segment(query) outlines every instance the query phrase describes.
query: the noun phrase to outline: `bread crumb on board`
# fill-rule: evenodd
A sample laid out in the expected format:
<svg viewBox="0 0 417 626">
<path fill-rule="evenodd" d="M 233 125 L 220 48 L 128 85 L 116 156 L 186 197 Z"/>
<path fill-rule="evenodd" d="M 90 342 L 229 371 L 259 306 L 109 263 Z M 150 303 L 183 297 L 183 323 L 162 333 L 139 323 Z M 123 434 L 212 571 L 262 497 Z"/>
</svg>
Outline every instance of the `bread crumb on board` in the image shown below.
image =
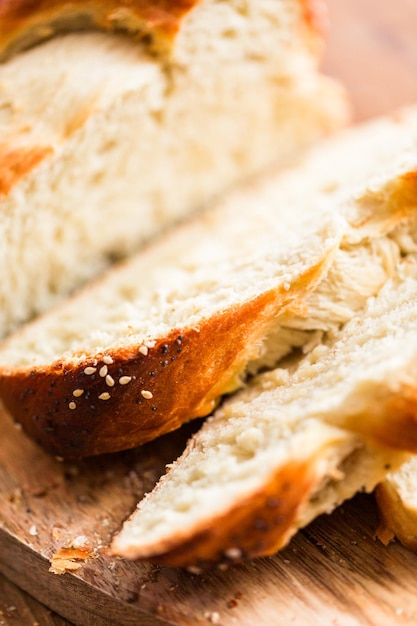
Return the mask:
<svg viewBox="0 0 417 626">
<path fill-rule="evenodd" d="M 37 526 L 33 524 L 33 525 L 30 526 L 29 531 L 29 535 L 33 536 L 37 536 L 38 535 Z"/>
<path fill-rule="evenodd" d="M 76 571 L 86 559 L 89 558 L 92 552 L 92 548 L 87 545 L 87 538 L 83 535 L 77 536 L 79 537 L 74 538 L 70 546 L 61 548 L 54 553 L 50 561 L 51 563 L 49 570 L 51 572 L 59 575 L 64 574 L 68 571 Z"/>
</svg>

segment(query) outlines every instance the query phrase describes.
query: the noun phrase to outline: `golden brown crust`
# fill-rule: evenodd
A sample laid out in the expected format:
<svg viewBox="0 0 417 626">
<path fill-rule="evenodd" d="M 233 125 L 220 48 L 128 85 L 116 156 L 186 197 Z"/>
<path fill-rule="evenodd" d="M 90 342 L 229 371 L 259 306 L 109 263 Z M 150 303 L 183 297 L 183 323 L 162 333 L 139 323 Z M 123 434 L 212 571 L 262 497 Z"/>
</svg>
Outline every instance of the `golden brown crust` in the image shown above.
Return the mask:
<svg viewBox="0 0 417 626">
<path fill-rule="evenodd" d="M 258 557 L 273 554 L 286 545 L 296 531 L 300 509 L 307 504 L 310 496 L 321 479 L 321 473 L 316 471 L 315 459 L 311 459 L 307 462 L 292 462 L 281 468 L 263 488 L 234 502 L 230 509 L 220 515 L 209 520 L 197 530 L 193 528 L 190 532 L 190 536 L 174 536 L 170 540 L 150 546 L 149 551 L 133 554 L 131 558 L 142 558 L 161 565 L 176 567 L 185 567 L 189 566 L 205 568 L 209 565 Z M 117 555 L 117 538 L 112 550 Z"/>
<path fill-rule="evenodd" d="M 75 0 L 69 2 L 62 2 L 58 0 L 0 0 L 0 58 L 8 57 L 15 52 L 48 38 L 57 33 L 82 28 L 94 27 L 110 31 L 127 31 L 132 35 L 140 37 L 149 36 L 154 40 L 157 48 L 166 49 L 174 38 L 185 14 L 197 4 L 199 0 Z"/>
<path fill-rule="evenodd" d="M 199 329 L 174 330 L 144 355 L 137 346 L 133 349 L 107 352 L 114 362 L 106 367 L 116 384 L 111 388 L 99 373 L 104 364 L 103 355 L 95 355 L 75 367 L 58 361 L 50 368 L 36 368 L 0 378 L 0 393 L 7 408 L 28 434 L 51 453 L 67 458 L 78 458 L 130 448 L 144 443 L 177 428 L 186 421 L 210 413 L 221 393 L 229 387 L 239 368 L 239 362 L 254 334 L 258 337 L 260 321 L 275 296 L 270 293 L 255 301 L 206 321 Z M 87 367 L 98 368 L 93 375 L 84 374 Z M 119 384 L 123 377 L 132 378 L 127 384 Z M 109 399 L 98 399 L 102 393 L 110 393 Z M 72 394 L 79 389 L 83 390 L 82 396 L 76 397 Z"/>
<path fill-rule="evenodd" d="M 244 369 L 254 346 L 266 335 L 270 324 L 278 313 L 303 297 L 315 286 L 328 262 L 328 256 L 304 273 L 290 291 L 280 287 L 204 320 L 198 328 L 173 328 L 170 335 L 162 338 L 144 355 L 138 346 L 95 354 L 76 364 L 59 360 L 47 367 L 0 370 L 0 395 L 6 407 L 27 433 L 52 454 L 66 458 L 78 458 L 126 449 L 142 444 L 177 428 L 186 421 L 209 414 L 221 395 L 230 391 L 238 376 Z M 112 362 L 100 373 L 101 368 L 105 365 L 104 356 L 111 357 Z M 105 376 L 108 372 L 116 384 L 108 386 Z M 86 373 L 85 368 L 96 368 L 95 373 Z M 119 380 L 130 380 L 125 384 Z"/>
<path fill-rule="evenodd" d="M 406 547 L 417 552 L 417 510 L 404 504 L 395 489 L 386 481 L 376 487 L 375 494 L 379 512 L 380 524 L 376 532 L 376 535 L 384 545 L 388 545 L 395 537 Z"/>
</svg>

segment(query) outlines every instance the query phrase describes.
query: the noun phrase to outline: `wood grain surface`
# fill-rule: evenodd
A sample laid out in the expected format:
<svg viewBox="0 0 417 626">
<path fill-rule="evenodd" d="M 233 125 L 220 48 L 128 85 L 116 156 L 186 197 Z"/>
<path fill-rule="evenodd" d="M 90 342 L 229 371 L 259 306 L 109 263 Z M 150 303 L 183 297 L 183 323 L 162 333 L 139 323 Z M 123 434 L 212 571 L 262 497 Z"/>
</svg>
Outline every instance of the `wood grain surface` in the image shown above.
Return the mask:
<svg viewBox="0 0 417 626">
<path fill-rule="evenodd" d="M 3 444 L 0 449 L 0 626 L 64 626 L 69 621 L 79 626 L 132 625 L 158 626 L 167 625 L 196 626 L 216 623 L 225 626 L 281 625 L 294 624 L 302 626 L 360 626 L 409 625 L 417 623 L 417 557 L 396 543 L 385 548 L 374 539 L 377 517 L 372 496 L 360 495 L 330 516 L 322 516 L 296 537 L 287 549 L 278 555 L 198 576 L 187 572 L 112 559 L 105 553 L 110 537 L 144 492 L 150 489 L 166 463 L 179 454 L 190 431 L 186 429 L 139 450 L 77 463 L 61 463 L 45 454 L 15 429 L 5 412 L 0 409 L 0 419 Z M 332 23 L 324 68 L 329 73 L 342 79 L 350 91 L 355 121 L 391 111 L 398 106 L 417 101 L 417 3 L 412 0 L 330 0 Z M 60 548 L 69 547 L 74 541 L 87 549 L 88 557 L 75 572 L 58 575 L 49 572 L 50 560 Z"/>
<path fill-rule="evenodd" d="M 44 453 L 13 426 L 8 416 L 3 411 L 0 416 L 7 447 L 2 450 L 0 470 L 0 520 L 0 571 L 21 588 L 34 595 L 51 609 L 80 625 L 99 626 L 114 624 L 122 626 L 179 624 L 183 626 L 201 626 L 213 623 L 244 626 L 297 623 L 308 626 L 335 624 L 341 626 L 395 624 L 413 624 L 417 619 L 417 577 L 409 574 L 417 567 L 417 557 L 396 544 L 386 549 L 374 539 L 377 520 L 371 497 L 358 497 L 331 516 L 324 516 L 298 535 L 287 549 L 276 556 L 198 575 L 183 571 L 114 559 L 105 553 L 109 538 L 145 491 L 151 487 L 167 461 L 181 449 L 189 432 L 189 428 L 138 450 L 77 463 L 61 463 Z M 50 560 L 57 551 L 78 542 L 82 536 L 81 545 L 91 547 L 91 553 L 76 572 L 60 575 L 49 573 Z M 9 604 L 8 612 L 16 618 Z"/>
</svg>

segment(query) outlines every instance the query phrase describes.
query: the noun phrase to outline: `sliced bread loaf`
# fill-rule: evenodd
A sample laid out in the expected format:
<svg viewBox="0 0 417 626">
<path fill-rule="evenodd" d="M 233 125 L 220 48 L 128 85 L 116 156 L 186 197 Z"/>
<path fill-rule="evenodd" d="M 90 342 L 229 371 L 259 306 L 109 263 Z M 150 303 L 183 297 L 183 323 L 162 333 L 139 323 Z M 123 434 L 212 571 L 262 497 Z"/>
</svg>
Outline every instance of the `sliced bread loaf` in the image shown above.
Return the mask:
<svg viewBox="0 0 417 626">
<path fill-rule="evenodd" d="M 321 37 L 306 17 L 305 0 L 196 1 L 174 2 L 28 2 L 24 0 L 0 4 L 0 48 L 64 28 L 72 29 L 82 17 L 109 27 L 119 24 L 144 26 L 148 32 L 169 28 L 167 54 L 157 55 L 146 38 L 140 42 L 114 34 L 84 32 L 57 37 L 11 58 L 0 66 L 0 267 L 0 337 L 22 322 L 48 307 L 105 267 L 111 259 L 129 254 L 143 242 L 208 202 L 213 196 L 273 162 L 284 163 L 316 139 L 346 120 L 346 103 L 340 88 L 317 71 Z"/>
<path fill-rule="evenodd" d="M 318 230 L 316 217 L 308 219 L 299 211 L 299 225 L 305 236 L 294 231 L 285 235 L 276 219 L 272 184 L 237 193 L 232 201 L 169 234 L 117 268 L 110 271 L 98 282 L 6 340 L 0 352 L 0 393 L 6 405 L 28 433 L 54 454 L 66 457 L 77 457 L 133 447 L 175 428 L 188 419 L 210 413 L 220 395 L 236 388 L 247 363 L 258 356 L 261 343 L 279 313 L 300 301 L 317 284 L 338 245 L 342 223 L 339 217 L 324 209 L 320 212 L 322 224 Z"/>
<path fill-rule="evenodd" d="M 147 495 L 113 541 L 113 553 L 129 558 L 142 558 L 166 565 L 198 567 L 210 563 L 271 554 L 286 545 L 293 534 L 320 513 L 329 512 L 339 503 L 361 489 L 371 490 L 380 477 L 405 458 L 400 449 L 417 450 L 417 264 L 409 260 L 399 266 L 399 277 L 387 283 L 376 298 L 370 299 L 366 311 L 347 324 L 329 345 L 321 344 L 302 360 L 294 372 L 280 369 L 256 377 L 251 385 L 224 404 L 190 441 L 184 453 L 151 493 Z"/>
<path fill-rule="evenodd" d="M 210 413 L 221 395 L 239 387 L 245 368 L 253 373 L 299 347 L 307 351 L 325 334 L 330 335 L 365 306 L 395 272 L 399 258 L 416 250 L 416 169 L 417 111 L 410 111 L 402 121 L 382 120 L 335 138 L 313 152 L 300 169 L 268 177 L 238 190 L 209 212 L 168 235 L 47 316 L 31 324 L 4 343 L 0 351 L 0 393 L 7 407 L 28 433 L 57 456 L 76 457 L 118 450 L 144 443 L 194 417 Z"/>
</svg>

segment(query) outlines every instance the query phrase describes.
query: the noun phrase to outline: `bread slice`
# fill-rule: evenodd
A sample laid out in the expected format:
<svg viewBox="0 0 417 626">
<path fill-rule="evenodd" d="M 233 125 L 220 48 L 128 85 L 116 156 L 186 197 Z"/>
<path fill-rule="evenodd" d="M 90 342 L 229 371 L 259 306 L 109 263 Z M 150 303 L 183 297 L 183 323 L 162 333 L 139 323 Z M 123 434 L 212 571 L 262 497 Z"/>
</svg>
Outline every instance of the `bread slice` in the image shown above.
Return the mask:
<svg viewBox="0 0 417 626">
<path fill-rule="evenodd" d="M 0 395 L 13 416 L 34 439 L 55 455 L 74 458 L 133 447 L 178 427 L 186 420 L 211 413 L 220 396 L 237 388 L 246 369 L 253 373 L 290 353 L 297 347 L 306 351 L 355 315 L 395 272 L 398 259 L 416 249 L 417 228 L 416 161 L 412 145 L 416 140 L 417 111 L 411 111 L 402 122 L 381 120 L 333 140 L 313 152 L 300 169 L 270 176 L 236 191 L 203 216 L 169 234 L 47 316 L 31 324 L 4 343 L 0 350 Z"/>
<path fill-rule="evenodd" d="M 302 360 L 294 372 L 280 369 L 256 377 L 251 385 L 224 404 L 191 440 L 183 454 L 151 493 L 147 495 L 113 541 L 113 553 L 132 559 L 144 559 L 170 566 L 201 566 L 210 563 L 271 554 L 285 546 L 296 531 L 322 512 L 329 512 L 339 503 L 361 489 L 371 490 L 386 472 L 406 457 L 399 450 L 417 451 L 417 263 L 409 260 L 400 265 L 398 278 L 388 282 L 377 297 L 370 299 L 367 309 L 344 327 L 329 345 L 321 344 Z"/>
<path fill-rule="evenodd" d="M 271 163 L 285 163 L 313 142 L 346 121 L 346 103 L 341 88 L 317 72 L 322 38 L 307 18 L 304 0 L 251 0 L 247 2 L 203 0 L 168 3 L 160 0 L 127 3 L 93 2 L 19 2 L 2 2 L 0 9 L 0 46 L 23 45 L 25 38 L 73 28 L 84 18 L 108 27 L 120 24 L 141 30 L 141 23 L 158 38 L 159 28 L 168 28 L 167 50 L 159 55 L 146 39 L 139 41 L 108 33 L 86 32 L 57 37 L 13 57 L 0 65 L 0 266 L 0 338 L 32 316 L 51 307 L 66 294 L 100 271 L 112 260 L 133 252 L 145 241 L 202 206 L 219 193 Z"/>
<path fill-rule="evenodd" d="M 416 487 L 417 481 L 417 455 L 412 455 L 408 461 L 395 471 L 390 472 L 376 488 L 375 493 L 379 511 L 380 525 L 377 531 L 378 538 L 386 545 L 396 537 L 402 544 L 413 551 L 417 551 L 417 491 Z"/>
<path fill-rule="evenodd" d="M 124 449 L 143 443 L 179 426 L 186 420 L 210 413 L 221 395 L 241 385 L 239 377 L 248 362 L 258 356 L 261 343 L 279 313 L 302 300 L 322 276 L 339 242 L 342 221 L 326 209 L 321 210 L 321 228 L 317 230 L 317 222 L 298 211 L 299 223 L 305 235 L 284 233 L 275 218 L 274 185 L 267 183 L 241 191 L 212 211 L 169 234 L 117 268 L 110 271 L 99 281 L 39 320 L 24 327 L 4 343 L 0 352 L 0 394 L 6 405 L 28 433 L 53 454 L 70 458 Z M 233 237 L 238 245 L 229 245 Z"/>
</svg>

